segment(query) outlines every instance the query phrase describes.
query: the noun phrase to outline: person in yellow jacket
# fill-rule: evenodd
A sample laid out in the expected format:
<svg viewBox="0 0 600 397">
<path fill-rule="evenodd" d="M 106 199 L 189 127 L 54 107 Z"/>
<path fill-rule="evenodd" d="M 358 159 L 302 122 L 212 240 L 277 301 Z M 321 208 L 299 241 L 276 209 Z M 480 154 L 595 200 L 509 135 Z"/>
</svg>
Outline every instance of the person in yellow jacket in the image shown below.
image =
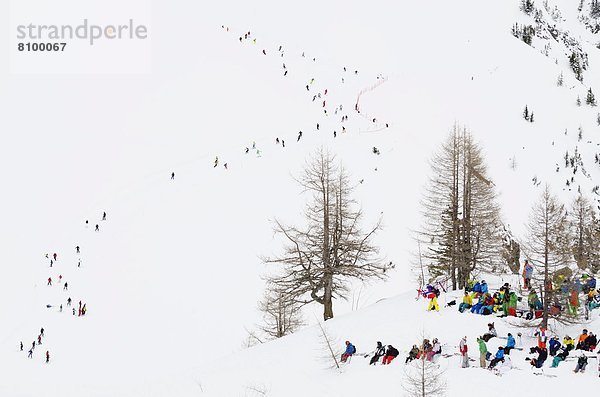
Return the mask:
<svg viewBox="0 0 600 397">
<path fill-rule="evenodd" d="M 575 347 L 575 343 L 574 339 L 567 335 L 566 335 L 563 340 L 563 344 L 564 344 L 567 350 L 573 350 Z"/>
<path fill-rule="evenodd" d="M 472 296 L 466 291 L 465 291 L 463 299 L 461 304 L 460 304 L 458 309 L 461 313 L 468 309 L 472 308 L 473 301 Z"/>
</svg>

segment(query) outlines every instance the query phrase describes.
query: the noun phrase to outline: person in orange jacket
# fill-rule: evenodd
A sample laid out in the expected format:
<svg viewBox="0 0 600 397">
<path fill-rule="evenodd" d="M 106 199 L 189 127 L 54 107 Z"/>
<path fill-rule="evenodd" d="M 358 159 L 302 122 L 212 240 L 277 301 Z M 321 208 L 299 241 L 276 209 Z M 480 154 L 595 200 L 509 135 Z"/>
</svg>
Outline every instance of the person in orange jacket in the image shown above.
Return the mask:
<svg viewBox="0 0 600 397">
<path fill-rule="evenodd" d="M 583 349 L 585 340 L 589 337 L 587 329 L 583 329 L 582 333 L 579 337 L 577 343 L 576 349 Z"/>
<path fill-rule="evenodd" d="M 579 304 L 579 298 L 578 293 L 576 289 L 572 289 L 570 292 L 569 302 L 568 306 L 570 314 L 574 316 L 576 316 L 578 312 Z"/>
</svg>

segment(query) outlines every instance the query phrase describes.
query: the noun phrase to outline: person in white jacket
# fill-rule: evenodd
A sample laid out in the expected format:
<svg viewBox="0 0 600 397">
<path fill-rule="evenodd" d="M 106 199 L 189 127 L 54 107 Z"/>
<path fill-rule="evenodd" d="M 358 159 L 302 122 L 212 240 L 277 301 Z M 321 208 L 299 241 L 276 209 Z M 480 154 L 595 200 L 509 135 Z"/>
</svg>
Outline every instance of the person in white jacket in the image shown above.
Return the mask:
<svg viewBox="0 0 600 397">
<path fill-rule="evenodd" d="M 434 338 L 432 342 L 433 344 L 432 349 L 427 354 L 427 360 L 432 362 L 435 360 L 435 356 L 441 353 L 441 345 L 438 340 L 437 338 Z"/>
</svg>

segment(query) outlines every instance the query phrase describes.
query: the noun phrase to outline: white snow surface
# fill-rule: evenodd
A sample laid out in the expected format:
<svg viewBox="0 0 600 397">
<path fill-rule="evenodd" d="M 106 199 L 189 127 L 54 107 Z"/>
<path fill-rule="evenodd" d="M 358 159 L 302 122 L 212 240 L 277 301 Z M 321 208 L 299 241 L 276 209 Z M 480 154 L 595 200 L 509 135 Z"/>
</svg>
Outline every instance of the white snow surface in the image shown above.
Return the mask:
<svg viewBox="0 0 600 397">
<path fill-rule="evenodd" d="M 312 325 L 291 336 L 248 349 L 241 348 L 247 331 L 261 320 L 256 306 L 264 288 L 261 277 L 269 270 L 259 258 L 279 252 L 281 245 L 272 230 L 272 218 L 301 223 L 305 197 L 294 180 L 308 155 L 324 145 L 350 170 L 368 226 L 383 215 L 384 229 L 376 238 L 384 256 L 397 265 L 387 282 L 355 287 L 359 310 L 353 310 L 352 302 L 334 302 L 335 318 L 325 324 L 340 341 L 352 340 L 362 353 L 373 349 L 377 340 L 397 346 L 403 357 L 422 332 L 440 338 L 446 352 L 456 352 L 460 337 L 468 335 L 472 358 L 477 356 L 475 340 L 491 318 L 457 313 L 455 307 L 427 314 L 424 301 L 414 302 L 416 285 L 408 267 L 416 248 L 410 233 L 419 227 L 421 217 L 419 204 L 430 170 L 428 162 L 455 122 L 469 128 L 486 151 L 489 174 L 500 194 L 504 221 L 520 239 L 531 207 L 546 182 L 568 204 L 579 186 L 591 198 L 600 168 L 594 161 L 600 142 L 600 127 L 596 123 L 597 108 L 574 105 L 578 94 L 583 101 L 589 86 L 600 96 L 600 37 L 579 26 L 576 1 L 548 0 L 564 11 L 562 25 L 578 38 L 590 58 L 583 85 L 575 79 L 560 44 L 547 56 L 510 35 L 511 25 L 532 20 L 519 11 L 519 1 L 346 1 L 281 3 L 276 1 L 195 3 L 178 0 L 152 4 L 152 73 L 144 75 L 64 76 L 9 75 L 7 63 L 0 64 L 0 118 L 3 140 L 0 150 L 2 180 L 0 241 L 4 284 L 0 291 L 0 396 L 253 396 L 264 390 L 270 396 L 356 396 L 374 392 L 402 394 L 403 359 L 387 367 L 369 367 L 366 359 L 356 357 L 340 371 L 330 370 L 320 359 L 317 328 Z M 596 361 L 591 359 L 586 374 L 572 374 L 574 362 L 562 363 L 554 377 L 533 376 L 522 352 L 514 352 L 513 369 L 499 377 L 478 368 L 459 369 L 457 357 L 441 360 L 450 396 L 464 395 L 465 390 L 484 390 L 487 396 L 586 392 L 597 383 Z M 564 167 L 563 155 L 577 146 L 590 178 L 577 173 L 575 185 L 564 186 L 574 171 Z M 65 302 L 68 297 L 88 304 L 86 317 L 71 316 Z M 25 355 L 42 326 L 46 335 L 30 360 Z M 361 116 L 352 111 L 359 92 L 378 83 L 378 75 L 386 81 L 360 97 Z M 306 318 L 314 324 L 322 309 L 317 305 L 306 308 Z M 535 123 L 526 123 L 521 116 L 525 105 L 535 112 Z M 500 335 L 515 329 L 500 319 L 495 319 Z M 43 254 L 57 252 L 58 260 L 51 269 Z M 59 274 L 70 284 L 68 292 L 56 283 Z M 558 88 L 555 81 L 562 70 L 566 84 Z M 248 30 L 257 41 L 237 39 Z M 329 93 L 312 103 L 312 96 L 327 89 Z M 350 116 L 341 133 L 341 114 Z M 50 350 L 51 363 L 44 364 L 44 351 Z M 285 149 L 274 143 L 277 137 L 286 141 Z M 584 132 L 580 143 L 576 135 L 580 125 Z M 0 47 L 7 47 L 7 39 L 0 36 Z M 595 319 L 587 328 L 600 330 Z M 344 112 L 332 114 L 341 103 Z M 323 114 L 322 99 L 330 116 Z"/>
</svg>

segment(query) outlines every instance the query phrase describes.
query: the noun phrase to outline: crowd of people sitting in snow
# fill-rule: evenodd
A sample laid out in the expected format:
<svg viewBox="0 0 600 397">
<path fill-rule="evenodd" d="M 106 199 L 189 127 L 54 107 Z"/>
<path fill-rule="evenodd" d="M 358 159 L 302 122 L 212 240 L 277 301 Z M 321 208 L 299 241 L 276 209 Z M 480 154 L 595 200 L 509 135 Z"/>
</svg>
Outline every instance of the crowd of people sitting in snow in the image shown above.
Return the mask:
<svg viewBox="0 0 600 397">
<path fill-rule="evenodd" d="M 508 283 L 504 283 L 497 291 L 492 292 L 485 280 L 478 281 L 467 280 L 462 301 L 458 306 L 458 311 L 462 313 L 469 311 L 474 314 L 483 315 L 495 315 L 499 317 L 521 317 L 528 321 L 543 317 L 543 304 L 532 284 L 533 266 L 526 260 L 523 271 L 523 282 L 527 295 L 527 301 L 519 305 L 524 299 Z M 600 377 L 600 348 L 595 355 L 588 355 L 596 350 L 598 342 L 597 336 L 584 328 L 576 340 L 568 335 L 563 336 L 562 343 L 558 335 L 549 336 L 547 329 L 539 327 L 533 335 L 537 341 L 536 345 L 529 348 L 526 360 L 535 369 L 543 368 L 546 361 L 551 358 L 550 368 L 556 368 L 571 355 L 578 351 L 574 373 L 584 373 L 590 358 L 597 358 Z M 563 315 L 577 316 L 580 305 L 579 300 L 580 293 L 586 297 L 585 308 L 589 312 L 600 306 L 600 298 L 596 289 L 596 281 L 593 276 L 585 274 L 572 280 L 567 278 L 559 279 L 560 285 L 555 291 L 553 284 L 548 282 L 547 289 L 555 292 L 553 301 L 549 303 L 549 313 L 554 316 Z M 494 323 L 490 322 L 486 332 L 480 335 L 476 340 L 478 346 L 480 367 L 492 370 L 499 375 L 511 369 L 513 365 L 510 359 L 510 354 L 513 349 L 524 350 L 521 332 L 515 336 L 509 332 L 504 336 L 499 336 Z M 425 338 L 420 345 L 412 345 L 404 364 L 420 359 L 435 363 L 442 354 L 442 344 L 435 337 L 431 342 Z M 370 364 L 389 364 L 400 353 L 391 344 L 387 346 L 378 341 L 375 350 L 363 355 L 370 358 Z M 440 311 L 438 300 L 441 292 L 437 286 L 430 284 L 418 290 L 417 300 L 421 296 L 429 300 L 427 311 Z M 469 357 L 467 337 L 460 339 L 458 353 L 462 368 L 470 367 L 470 361 L 477 361 Z M 342 359 L 345 363 L 356 351 L 355 346 L 346 340 L 347 347 Z M 499 341 L 495 351 L 488 349 L 488 344 Z M 454 300 L 445 304 L 450 307 L 456 304 Z M 440 288 L 444 289 L 443 284 L 439 283 Z"/>
<path fill-rule="evenodd" d="M 550 356 L 552 360 L 550 367 L 555 368 L 575 350 L 579 350 L 576 365 L 573 371 L 576 373 L 585 371 L 589 358 L 595 356 L 588 356 L 585 352 L 593 352 L 597 346 L 597 337 L 585 328 L 579 336 L 576 341 L 568 335 L 564 336 L 562 344 L 557 336 L 552 336 L 548 341 L 545 328 L 539 328 L 534 335 L 537 339 L 537 345 L 529 348 L 529 355 L 526 359 L 533 368 L 542 368 Z M 509 332 L 506 337 L 499 337 L 495 327 L 494 323 L 488 323 L 488 330 L 476 339 L 479 355 L 479 364 L 481 368 L 492 370 L 499 375 L 513 368 L 513 364 L 510 358 L 512 349 L 523 350 L 522 334 L 518 333 L 516 338 Z M 348 362 L 351 357 L 358 354 L 370 359 L 369 365 L 388 365 L 401 354 L 393 345 L 384 345 L 378 341 L 374 350 L 368 353 L 357 353 L 356 346 L 349 341 L 345 341 L 346 348 L 340 359 L 342 363 Z M 419 359 L 434 363 L 438 362 L 442 354 L 442 345 L 436 337 L 432 340 L 424 339 L 420 345 L 412 345 L 405 360 L 405 364 Z M 465 336 L 459 341 L 458 352 L 462 369 L 470 367 L 470 362 L 475 360 L 470 358 L 467 337 Z M 488 345 L 493 338 L 504 341 L 493 352 L 488 349 Z M 600 361 L 600 348 L 595 357 Z M 443 357 L 452 357 L 451 353 Z"/>
<path fill-rule="evenodd" d="M 383 345 L 381 341 L 377 341 L 375 349 L 368 353 L 361 354 L 366 358 L 371 357 L 368 365 L 374 365 L 380 362 L 381 365 L 389 365 L 394 359 L 400 355 L 400 353 L 393 345 Z M 435 337 L 431 343 L 428 339 L 424 339 L 420 347 L 414 345 L 405 361 L 407 363 L 415 359 L 421 358 L 430 361 L 434 361 L 435 354 L 441 354 L 441 345 Z M 357 354 L 356 347 L 349 341 L 345 341 L 346 348 L 340 359 L 343 362 L 347 362 L 349 358 L 356 354 Z"/>
<path fill-rule="evenodd" d="M 507 282 L 492 294 L 485 280 L 477 281 L 469 280 L 466 285 L 462 302 L 458 306 L 459 313 L 469 310 L 473 314 L 489 315 L 502 312 L 501 317 L 512 316 L 525 317 L 526 319 L 541 318 L 543 314 L 543 307 L 542 302 L 534 288 L 529 288 L 527 299 L 527 307 L 518 308 L 518 305 L 522 300 Z M 562 280 L 559 290 L 555 292 L 553 302 L 549 302 L 549 313 L 554 316 L 566 311 L 569 315 L 577 316 L 580 306 L 580 294 L 583 293 L 585 297 L 585 307 L 588 312 L 600 307 L 600 296 L 596 289 L 596 279 L 592 276 L 585 274 L 573 281 L 566 278 Z M 427 292 L 423 295 L 431 300 L 427 310 L 439 309 L 435 294 L 431 292 Z M 530 279 L 524 278 L 524 285 L 530 287 Z M 428 291 L 434 287 L 427 286 L 423 291 Z M 554 287 L 548 284 L 548 290 L 553 291 Z"/>
</svg>

